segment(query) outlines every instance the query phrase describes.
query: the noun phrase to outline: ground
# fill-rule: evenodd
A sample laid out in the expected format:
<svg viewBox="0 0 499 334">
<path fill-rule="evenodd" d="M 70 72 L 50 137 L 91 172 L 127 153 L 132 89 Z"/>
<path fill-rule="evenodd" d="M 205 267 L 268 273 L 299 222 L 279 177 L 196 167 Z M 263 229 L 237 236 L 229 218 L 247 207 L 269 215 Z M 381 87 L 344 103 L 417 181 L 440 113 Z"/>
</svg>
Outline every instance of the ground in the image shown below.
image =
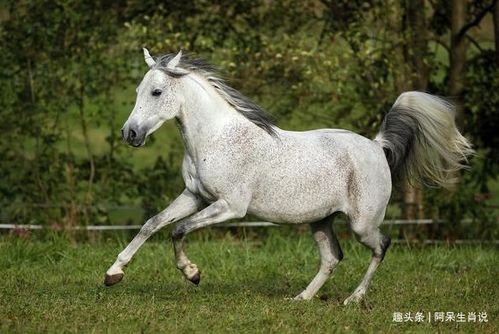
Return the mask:
<svg viewBox="0 0 499 334">
<path fill-rule="evenodd" d="M 391 247 L 369 290 L 364 303 L 344 307 L 341 302 L 353 291 L 367 267 L 370 253 L 352 239 L 339 238 L 346 256 L 331 278 L 313 301 L 293 301 L 284 299 L 299 293 L 313 277 L 318 266 L 318 254 L 308 233 L 294 234 L 281 229 L 273 229 L 262 237 L 236 237 L 230 234 L 199 234 L 188 241 L 187 252 L 202 270 L 202 280 L 198 287 L 184 280 L 174 264 L 172 247 L 165 233 L 146 243 L 125 271 L 125 278 L 121 284 L 106 289 L 102 283 L 105 271 L 126 242 L 117 240 L 71 243 L 57 235 L 45 236 L 43 242 L 32 235 L 25 239 L 9 236 L 0 237 L 0 332 L 34 332 L 187 333 L 217 333 L 222 332 L 255 333 L 281 332 L 288 333 L 311 333 L 432 332 L 499 333 L 498 255 L 497 248 L 477 245 L 412 247 L 396 244 Z M 434 321 L 435 312 L 463 313 L 467 322 L 447 321 Z M 487 322 L 479 322 L 478 312 L 487 312 Z M 415 321 L 416 311 L 425 315 L 422 322 Z M 469 312 L 476 312 L 476 322 L 468 321 Z M 414 321 L 405 321 L 408 311 Z M 402 315 L 402 323 L 393 320 Z M 433 318 L 428 323 L 428 313 Z"/>
</svg>

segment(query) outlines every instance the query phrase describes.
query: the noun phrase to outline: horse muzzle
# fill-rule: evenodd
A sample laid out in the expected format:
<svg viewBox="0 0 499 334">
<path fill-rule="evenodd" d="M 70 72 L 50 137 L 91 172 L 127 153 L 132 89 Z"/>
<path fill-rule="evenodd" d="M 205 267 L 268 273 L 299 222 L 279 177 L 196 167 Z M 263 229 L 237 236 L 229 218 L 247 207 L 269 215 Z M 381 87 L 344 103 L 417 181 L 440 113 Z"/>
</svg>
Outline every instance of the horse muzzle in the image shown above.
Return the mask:
<svg viewBox="0 0 499 334">
<path fill-rule="evenodd" d="M 145 143 L 146 134 L 147 132 L 140 128 L 138 125 L 132 124 L 129 125 L 125 124 L 125 126 L 121 129 L 122 135 L 123 140 L 129 144 L 130 146 L 137 147 L 143 146 Z"/>
</svg>

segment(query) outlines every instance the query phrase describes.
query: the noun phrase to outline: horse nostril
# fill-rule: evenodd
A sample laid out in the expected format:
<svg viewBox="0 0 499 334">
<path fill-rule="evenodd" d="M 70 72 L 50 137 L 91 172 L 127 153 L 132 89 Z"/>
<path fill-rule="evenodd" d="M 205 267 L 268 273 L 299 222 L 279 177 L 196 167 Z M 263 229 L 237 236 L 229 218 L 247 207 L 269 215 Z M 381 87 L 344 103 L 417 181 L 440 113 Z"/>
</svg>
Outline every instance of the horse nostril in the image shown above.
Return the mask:
<svg viewBox="0 0 499 334">
<path fill-rule="evenodd" d="M 129 136 L 130 139 L 133 140 L 137 137 L 137 133 L 132 129 L 130 129 Z"/>
</svg>

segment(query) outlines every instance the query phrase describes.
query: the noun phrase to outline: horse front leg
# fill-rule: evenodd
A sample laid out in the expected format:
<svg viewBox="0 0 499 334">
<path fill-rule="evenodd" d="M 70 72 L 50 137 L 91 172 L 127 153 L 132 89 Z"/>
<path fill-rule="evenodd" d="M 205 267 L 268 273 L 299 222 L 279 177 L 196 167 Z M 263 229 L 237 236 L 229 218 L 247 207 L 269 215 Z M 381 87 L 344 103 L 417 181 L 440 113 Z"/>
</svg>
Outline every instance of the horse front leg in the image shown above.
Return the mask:
<svg viewBox="0 0 499 334">
<path fill-rule="evenodd" d="M 104 284 L 110 286 L 120 282 L 124 276 L 123 267 L 127 265 L 137 251 L 150 236 L 165 226 L 178 221 L 198 211 L 202 201 L 195 195 L 186 189 L 183 193 L 172 202 L 167 208 L 157 215 L 151 218 L 144 224 L 139 232 L 127 246 L 118 256 L 115 262 L 106 272 Z"/>
<path fill-rule="evenodd" d="M 172 239 L 174 247 L 177 268 L 182 271 L 184 277 L 193 283 L 198 285 L 200 281 L 200 271 L 197 266 L 188 259 L 184 251 L 184 240 L 187 234 L 204 227 L 231 219 L 245 217 L 247 206 L 243 208 L 235 208 L 226 201 L 224 200 L 218 200 L 198 213 L 188 218 L 175 227 L 172 232 Z"/>
</svg>

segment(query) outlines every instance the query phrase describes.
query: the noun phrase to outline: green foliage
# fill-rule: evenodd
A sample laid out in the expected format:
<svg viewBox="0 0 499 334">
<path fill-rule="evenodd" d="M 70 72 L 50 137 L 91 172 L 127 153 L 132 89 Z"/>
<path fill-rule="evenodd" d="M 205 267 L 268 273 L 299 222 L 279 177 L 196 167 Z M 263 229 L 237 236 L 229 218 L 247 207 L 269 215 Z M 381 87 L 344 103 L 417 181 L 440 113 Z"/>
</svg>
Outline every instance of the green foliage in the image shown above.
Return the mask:
<svg viewBox="0 0 499 334">
<path fill-rule="evenodd" d="M 120 142 L 120 128 L 134 105 L 133 89 L 146 71 L 140 49 L 146 45 L 154 55 L 182 49 L 204 58 L 221 68 L 230 83 L 267 109 L 281 127 L 296 130 L 329 127 L 350 129 L 370 137 L 374 136 L 384 115 L 399 93 L 398 82 L 409 70 L 400 54 L 410 55 L 412 51 L 406 47 L 412 32 L 401 31 L 402 6 L 396 1 L 325 1 L 309 0 L 249 1 L 243 0 L 211 2 L 202 0 L 176 1 L 79 1 L 22 0 L 5 2 L 0 7 L 0 102 L 2 139 L 0 143 L 0 203 L 3 207 L 2 216 L 15 223 L 38 222 L 48 224 L 108 223 L 111 219 L 108 206 L 140 206 L 147 217 L 164 208 L 182 189 L 180 170 L 182 147 L 179 136 L 168 125 L 153 135 L 146 148 L 135 152 Z M 474 216 L 481 204 L 473 201 L 475 192 L 487 192 L 487 183 L 497 175 L 496 129 L 497 91 L 497 69 L 492 71 L 492 54 L 487 51 L 471 60 L 468 73 L 469 86 L 466 93 L 467 131 L 486 156 L 478 169 L 472 169 L 473 187 L 465 177 L 462 206 L 455 216 Z M 447 61 L 436 48 L 422 54 L 432 73 L 429 84 L 431 92 L 445 96 Z M 434 1 L 429 33 L 443 39 L 449 27 L 449 7 L 446 1 Z M 441 192 L 427 197 L 427 206 L 436 207 L 438 215 L 448 211 Z M 472 4 L 470 15 L 481 9 L 480 5 Z"/>
<path fill-rule="evenodd" d="M 153 216 L 166 207 L 165 203 L 170 203 L 179 195 L 183 188 L 183 181 L 180 175 L 179 169 L 174 169 L 170 166 L 174 164 L 165 162 L 162 157 L 159 157 L 152 167 L 143 170 L 144 180 L 140 183 L 143 188 L 139 188 L 139 192 L 141 193 L 142 205 L 145 211 L 145 216 Z M 178 193 L 172 193 L 171 189 L 178 189 Z"/>
<path fill-rule="evenodd" d="M 57 205 L 63 208 L 93 204 L 92 197 L 114 194 L 106 191 L 113 175 L 120 175 L 118 179 L 126 179 L 126 174 L 116 172 L 124 169 L 116 165 L 114 155 L 117 133 L 111 133 L 108 142 L 111 148 L 106 157 L 95 157 L 91 149 L 87 132 L 88 120 L 100 120 L 92 124 L 109 121 L 111 130 L 116 130 L 113 117 L 107 113 L 112 100 L 109 96 L 111 90 L 121 79 L 119 63 L 116 57 L 117 48 L 109 48 L 114 44 L 119 26 L 112 13 L 117 10 L 107 2 L 40 1 L 9 1 L 9 18 L 2 23 L 1 44 L 5 46 L 0 57 L 0 64 L 4 70 L 2 74 L 2 129 L 4 136 L 0 151 L 7 158 L 2 161 L 2 171 L 7 182 L 0 187 L 2 204 L 9 210 L 15 204 L 25 204 L 29 208 L 31 204 Z M 71 147 L 71 132 L 78 124 L 67 124 L 73 110 L 77 111 L 79 125 L 82 129 L 86 148 L 86 160 L 76 160 Z M 36 220 L 50 223 L 70 218 L 67 212 L 62 212 L 57 208 L 40 213 Z M 27 216 L 16 214 L 12 215 L 14 222 L 25 222 L 31 213 L 26 212 Z M 96 170 L 100 181 L 109 180 L 108 184 L 102 182 L 95 195 L 94 183 Z M 118 201 L 117 196 L 106 197 L 110 201 Z M 81 210 L 84 216 L 88 215 L 87 208 Z M 93 109 L 86 105 L 91 98 Z M 57 143 L 64 143 L 64 149 L 60 149 Z M 106 159 L 105 169 L 100 164 Z"/>
<path fill-rule="evenodd" d="M 495 60 L 495 55 L 492 50 L 488 50 L 473 58 L 469 63 L 469 69 L 467 77 L 467 85 L 465 97 L 465 102 L 468 113 L 466 120 L 466 128 L 468 133 L 472 135 L 475 145 L 486 151 L 483 170 L 481 171 L 482 177 L 480 181 L 480 187 L 482 192 L 487 192 L 487 181 L 491 178 L 495 178 L 499 170 L 499 136 L 496 135 L 499 128 L 499 69 Z"/>
<path fill-rule="evenodd" d="M 474 239 L 497 239 L 499 236 L 499 232 L 497 228 L 497 212 L 486 206 L 490 203 L 490 195 L 488 189 L 484 189 L 490 176 L 490 163 L 484 151 L 479 151 L 475 157 L 471 160 L 471 168 L 462 173 L 460 181 L 456 188 L 451 191 L 446 191 L 443 197 L 441 189 L 429 189 L 425 192 L 428 211 L 428 215 L 437 219 L 442 219 L 446 224 L 437 231 L 439 238 L 454 239 L 459 236 Z M 459 223 L 464 219 L 464 223 Z"/>
</svg>

